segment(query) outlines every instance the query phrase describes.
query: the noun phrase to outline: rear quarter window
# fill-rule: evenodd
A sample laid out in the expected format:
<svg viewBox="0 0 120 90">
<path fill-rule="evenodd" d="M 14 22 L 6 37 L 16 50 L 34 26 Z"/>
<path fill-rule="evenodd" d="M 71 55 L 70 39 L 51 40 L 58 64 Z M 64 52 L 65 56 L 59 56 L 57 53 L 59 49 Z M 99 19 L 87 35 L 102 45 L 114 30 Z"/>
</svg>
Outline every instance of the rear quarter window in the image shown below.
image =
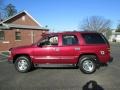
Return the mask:
<svg viewBox="0 0 120 90">
<path fill-rule="evenodd" d="M 105 36 L 104 38 L 101 34 L 97 33 L 82 33 L 82 36 L 87 44 L 102 44 L 107 43 L 105 39 L 104 40 Z"/>
</svg>

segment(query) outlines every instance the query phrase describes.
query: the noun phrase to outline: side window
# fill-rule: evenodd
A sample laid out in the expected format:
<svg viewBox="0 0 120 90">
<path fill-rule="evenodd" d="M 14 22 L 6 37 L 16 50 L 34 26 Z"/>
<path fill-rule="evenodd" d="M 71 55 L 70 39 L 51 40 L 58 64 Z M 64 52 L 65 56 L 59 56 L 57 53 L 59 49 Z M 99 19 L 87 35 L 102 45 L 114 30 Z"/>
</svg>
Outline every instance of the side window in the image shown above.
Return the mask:
<svg viewBox="0 0 120 90">
<path fill-rule="evenodd" d="M 107 42 L 106 38 L 101 35 L 97 33 L 83 33 L 82 35 L 85 40 L 86 43 L 89 44 L 100 44 L 107 43 Z"/>
<path fill-rule="evenodd" d="M 46 37 L 44 38 L 40 41 L 39 46 L 44 46 L 49 45 L 48 38 L 49 37 Z"/>
<path fill-rule="evenodd" d="M 47 37 L 43 39 L 40 43 L 40 45 L 44 46 L 51 45 L 58 45 L 58 36 L 49 36 L 51 37 Z"/>
<path fill-rule="evenodd" d="M 21 32 L 15 32 L 15 40 L 21 40 Z"/>
<path fill-rule="evenodd" d="M 0 41 L 5 40 L 5 36 L 4 31 L 0 31 L 0 40 L 2 40 Z"/>
<path fill-rule="evenodd" d="M 74 35 L 63 35 L 62 39 L 63 45 L 77 45 L 78 43 L 78 38 Z"/>
<path fill-rule="evenodd" d="M 51 45 L 58 45 L 58 36 L 53 36 L 49 38 L 49 41 Z"/>
</svg>

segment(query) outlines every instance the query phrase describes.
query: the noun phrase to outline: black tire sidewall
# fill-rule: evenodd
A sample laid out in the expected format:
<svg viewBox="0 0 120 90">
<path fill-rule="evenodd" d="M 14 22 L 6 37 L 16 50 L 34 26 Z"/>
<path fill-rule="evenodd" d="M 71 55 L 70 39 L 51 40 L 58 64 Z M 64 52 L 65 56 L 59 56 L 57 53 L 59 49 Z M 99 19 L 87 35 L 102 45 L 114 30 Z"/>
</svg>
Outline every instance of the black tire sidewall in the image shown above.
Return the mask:
<svg viewBox="0 0 120 90">
<path fill-rule="evenodd" d="M 24 73 L 28 72 L 31 68 L 32 65 L 31 64 L 30 59 L 26 56 L 21 56 L 17 58 L 15 62 L 15 67 L 18 72 Z M 18 66 L 19 59 L 20 61 L 21 59 L 25 60 L 27 62 L 28 66 L 25 70 L 20 70 Z"/>
<path fill-rule="evenodd" d="M 80 58 L 79 63 L 79 67 L 82 72 L 86 74 L 91 74 L 95 72 L 96 70 L 96 65 L 95 61 L 92 57 L 88 56 L 84 56 Z M 83 67 L 83 62 L 88 60 L 92 61 L 93 65 L 93 70 L 89 72 L 90 71 L 86 71 Z"/>
</svg>

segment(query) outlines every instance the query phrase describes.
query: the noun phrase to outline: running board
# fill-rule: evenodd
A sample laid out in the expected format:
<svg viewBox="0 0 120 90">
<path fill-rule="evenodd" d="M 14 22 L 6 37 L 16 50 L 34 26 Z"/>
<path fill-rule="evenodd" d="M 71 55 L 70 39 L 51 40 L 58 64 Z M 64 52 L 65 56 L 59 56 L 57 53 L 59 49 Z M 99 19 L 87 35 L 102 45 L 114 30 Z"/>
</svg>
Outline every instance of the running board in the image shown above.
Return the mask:
<svg viewBox="0 0 120 90">
<path fill-rule="evenodd" d="M 44 67 L 42 68 L 47 67 L 54 67 L 52 68 L 57 67 L 76 67 L 76 65 L 74 64 L 34 64 L 35 67 Z"/>
</svg>

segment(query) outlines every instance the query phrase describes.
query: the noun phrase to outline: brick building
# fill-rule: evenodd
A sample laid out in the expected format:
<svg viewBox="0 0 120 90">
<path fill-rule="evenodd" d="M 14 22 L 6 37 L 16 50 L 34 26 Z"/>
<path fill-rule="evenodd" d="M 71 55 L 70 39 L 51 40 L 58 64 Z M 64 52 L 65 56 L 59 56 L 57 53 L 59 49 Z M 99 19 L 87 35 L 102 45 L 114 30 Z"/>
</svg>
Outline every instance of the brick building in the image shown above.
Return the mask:
<svg viewBox="0 0 120 90">
<path fill-rule="evenodd" d="M 1 22 L 0 23 L 0 51 L 7 51 L 9 48 L 19 46 L 28 45 L 33 43 L 37 41 L 41 38 L 43 33 L 47 33 L 48 31 L 48 29 L 43 28 L 32 16 L 25 11 L 24 11 L 22 12 L 21 12 Z"/>
</svg>

